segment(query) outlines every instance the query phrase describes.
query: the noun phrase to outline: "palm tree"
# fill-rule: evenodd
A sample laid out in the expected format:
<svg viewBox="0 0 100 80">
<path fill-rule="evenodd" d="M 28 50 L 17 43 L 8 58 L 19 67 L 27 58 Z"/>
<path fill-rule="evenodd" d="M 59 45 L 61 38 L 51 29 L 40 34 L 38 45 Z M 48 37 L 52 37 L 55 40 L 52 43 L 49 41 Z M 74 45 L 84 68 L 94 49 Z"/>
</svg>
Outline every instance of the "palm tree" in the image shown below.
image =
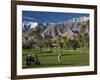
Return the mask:
<svg viewBox="0 0 100 80">
<path fill-rule="evenodd" d="M 56 52 L 58 56 L 58 63 L 61 63 L 61 55 L 60 42 L 60 38 L 61 37 L 57 36 L 56 43 L 57 44 L 56 48 Z"/>
<path fill-rule="evenodd" d="M 81 45 L 83 52 L 84 53 L 85 53 L 87 46 L 89 42 L 89 37 L 88 32 L 86 32 L 87 27 L 88 29 L 88 24 L 87 23 L 83 23 L 81 26 L 81 33 L 82 33 L 79 38 L 80 43 L 81 41 Z"/>
<path fill-rule="evenodd" d="M 42 41 L 40 40 L 42 40 L 40 34 L 40 32 L 38 28 L 33 28 L 32 31 L 32 35 L 37 41 L 36 40 L 37 44 L 37 45 L 39 49 L 40 52 L 41 50 L 42 47 L 41 46 L 42 42 L 41 44 Z"/>
</svg>

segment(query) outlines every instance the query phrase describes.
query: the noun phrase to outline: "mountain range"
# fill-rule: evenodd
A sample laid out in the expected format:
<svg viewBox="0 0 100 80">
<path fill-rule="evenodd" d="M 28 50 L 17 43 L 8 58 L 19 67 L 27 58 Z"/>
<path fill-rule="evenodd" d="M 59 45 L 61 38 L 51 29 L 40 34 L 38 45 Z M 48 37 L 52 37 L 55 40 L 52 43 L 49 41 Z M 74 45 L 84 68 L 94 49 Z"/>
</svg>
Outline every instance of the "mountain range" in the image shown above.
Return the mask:
<svg viewBox="0 0 100 80">
<path fill-rule="evenodd" d="M 42 38 L 47 38 L 54 39 L 58 36 L 60 36 L 64 38 L 71 39 L 75 38 L 73 37 L 76 36 L 82 33 L 81 28 L 81 24 L 83 23 L 87 24 L 87 22 L 89 27 L 89 22 L 88 24 L 89 20 L 89 17 L 83 16 L 84 17 L 73 18 L 69 20 L 64 21 L 55 23 L 45 23 L 47 22 L 43 23 L 39 23 L 34 21 L 35 22 L 26 22 L 24 21 L 22 26 L 23 36 L 30 36 L 31 38 L 32 34 L 33 29 L 34 29 L 38 30 L 38 34 L 40 34 L 40 36 L 44 37 Z M 89 32 L 89 30 L 90 29 L 86 28 L 86 32 L 90 33 Z"/>
</svg>

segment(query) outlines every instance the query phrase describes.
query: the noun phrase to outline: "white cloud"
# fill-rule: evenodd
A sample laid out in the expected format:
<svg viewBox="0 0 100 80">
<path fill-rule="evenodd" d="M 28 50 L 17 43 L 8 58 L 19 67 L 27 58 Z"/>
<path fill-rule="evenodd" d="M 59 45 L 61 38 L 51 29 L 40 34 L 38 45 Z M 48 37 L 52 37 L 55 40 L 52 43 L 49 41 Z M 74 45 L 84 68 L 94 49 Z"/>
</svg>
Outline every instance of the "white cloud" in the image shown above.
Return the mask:
<svg viewBox="0 0 100 80">
<path fill-rule="evenodd" d="M 36 20 L 34 18 L 28 17 L 23 17 L 23 18 L 31 20 Z"/>
</svg>

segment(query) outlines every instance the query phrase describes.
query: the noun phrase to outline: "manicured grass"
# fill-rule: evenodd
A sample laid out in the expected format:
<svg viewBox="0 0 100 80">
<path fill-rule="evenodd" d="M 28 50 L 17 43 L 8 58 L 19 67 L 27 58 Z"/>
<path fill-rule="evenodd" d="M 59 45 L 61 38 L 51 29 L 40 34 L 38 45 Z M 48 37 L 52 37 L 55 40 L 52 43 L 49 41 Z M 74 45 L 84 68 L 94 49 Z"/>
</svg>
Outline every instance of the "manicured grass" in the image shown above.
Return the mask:
<svg viewBox="0 0 100 80">
<path fill-rule="evenodd" d="M 61 59 L 61 63 L 58 63 L 57 58 L 57 54 L 55 48 L 52 49 L 52 52 L 48 52 L 46 47 L 45 49 L 44 47 L 44 49 L 42 49 L 42 51 L 37 50 L 39 49 L 33 49 L 23 50 L 22 57 L 22 67 L 25 68 L 31 68 L 29 67 L 36 68 L 50 67 L 54 67 L 67 66 L 65 67 L 70 66 L 84 66 L 89 65 L 89 51 L 87 48 L 86 53 L 83 53 L 81 49 L 75 49 L 77 50 L 68 49 L 70 50 L 62 48 L 61 51 L 62 54 Z M 25 63 L 25 57 L 29 54 L 33 56 L 36 54 L 38 57 L 41 63 L 41 65 L 27 66 Z"/>
</svg>

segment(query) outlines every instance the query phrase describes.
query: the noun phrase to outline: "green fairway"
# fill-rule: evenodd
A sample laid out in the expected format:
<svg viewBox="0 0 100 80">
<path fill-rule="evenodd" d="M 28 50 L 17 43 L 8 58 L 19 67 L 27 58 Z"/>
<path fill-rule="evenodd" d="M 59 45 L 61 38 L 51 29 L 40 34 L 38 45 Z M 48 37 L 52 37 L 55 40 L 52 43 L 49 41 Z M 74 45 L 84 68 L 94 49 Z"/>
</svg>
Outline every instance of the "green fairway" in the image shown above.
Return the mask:
<svg viewBox="0 0 100 80">
<path fill-rule="evenodd" d="M 61 51 L 62 55 L 61 56 L 61 63 L 58 63 L 56 49 L 54 48 L 53 47 L 51 51 L 53 52 L 49 52 L 48 53 L 47 48 L 43 48 L 40 52 L 38 49 L 31 49 L 23 50 L 22 57 L 22 67 L 25 68 L 36 68 L 51 67 L 60 67 L 60 66 L 64 67 L 67 66 L 65 67 L 70 66 L 84 66 L 89 65 L 89 50 L 86 50 L 86 53 L 83 53 L 81 49 L 75 49 L 77 50 L 68 49 L 70 50 L 62 48 Z M 25 63 L 26 56 L 29 54 L 33 56 L 36 54 L 38 57 L 41 63 L 40 65 L 27 66 Z"/>
</svg>

